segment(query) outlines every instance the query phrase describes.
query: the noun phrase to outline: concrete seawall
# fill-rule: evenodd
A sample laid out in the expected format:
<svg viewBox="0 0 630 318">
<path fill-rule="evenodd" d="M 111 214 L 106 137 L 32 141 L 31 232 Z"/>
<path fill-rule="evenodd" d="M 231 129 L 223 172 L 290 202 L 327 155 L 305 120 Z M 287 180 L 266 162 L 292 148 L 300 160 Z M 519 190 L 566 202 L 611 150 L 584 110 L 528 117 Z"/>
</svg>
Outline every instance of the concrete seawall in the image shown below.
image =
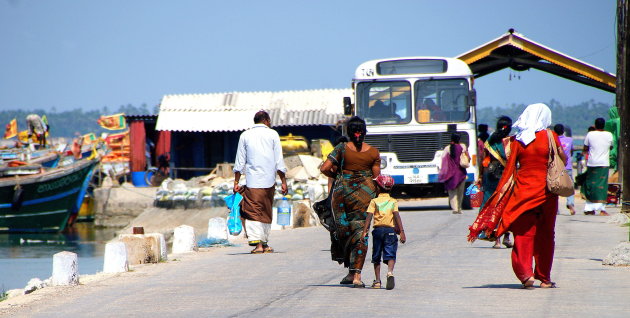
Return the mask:
<svg viewBox="0 0 630 318">
<path fill-rule="evenodd" d="M 218 207 L 195 209 L 176 208 L 172 209 L 157 208 L 153 206 L 155 194 L 158 188 L 152 187 L 145 187 L 139 188 L 127 183 L 117 187 L 102 187 L 94 190 L 95 204 L 95 225 L 105 227 L 120 228 L 120 233 L 132 233 L 132 227 L 143 227 L 146 233 L 163 233 L 167 242 L 172 238 L 174 228 L 184 224 L 194 227 L 196 233 L 202 234 L 207 232 L 209 218 L 226 216 L 228 212 L 227 207 Z"/>
</svg>

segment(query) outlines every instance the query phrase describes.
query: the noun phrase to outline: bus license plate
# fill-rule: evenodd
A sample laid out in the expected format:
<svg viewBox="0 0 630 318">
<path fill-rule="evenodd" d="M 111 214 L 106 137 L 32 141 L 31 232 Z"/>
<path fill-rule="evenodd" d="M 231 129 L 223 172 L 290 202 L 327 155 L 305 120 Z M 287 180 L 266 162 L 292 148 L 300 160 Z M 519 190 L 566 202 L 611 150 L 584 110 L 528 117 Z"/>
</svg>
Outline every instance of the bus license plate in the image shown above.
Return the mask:
<svg viewBox="0 0 630 318">
<path fill-rule="evenodd" d="M 428 176 L 419 174 L 415 174 L 413 175 L 405 175 L 405 184 L 421 184 L 428 183 Z"/>
</svg>

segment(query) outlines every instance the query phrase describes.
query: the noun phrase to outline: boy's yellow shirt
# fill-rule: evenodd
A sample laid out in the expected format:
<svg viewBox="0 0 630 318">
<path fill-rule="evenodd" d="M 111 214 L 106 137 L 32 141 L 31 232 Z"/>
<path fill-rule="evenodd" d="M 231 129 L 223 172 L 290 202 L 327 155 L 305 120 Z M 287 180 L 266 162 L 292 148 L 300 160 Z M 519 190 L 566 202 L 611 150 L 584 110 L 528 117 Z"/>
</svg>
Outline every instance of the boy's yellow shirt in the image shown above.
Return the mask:
<svg viewBox="0 0 630 318">
<path fill-rule="evenodd" d="M 379 196 L 371 200 L 367 210 L 368 213 L 374 213 L 374 227 L 384 226 L 391 227 L 395 227 L 394 218 L 393 212 L 398 212 L 398 204 L 396 199 L 390 197 L 389 193 L 380 193 Z"/>
</svg>

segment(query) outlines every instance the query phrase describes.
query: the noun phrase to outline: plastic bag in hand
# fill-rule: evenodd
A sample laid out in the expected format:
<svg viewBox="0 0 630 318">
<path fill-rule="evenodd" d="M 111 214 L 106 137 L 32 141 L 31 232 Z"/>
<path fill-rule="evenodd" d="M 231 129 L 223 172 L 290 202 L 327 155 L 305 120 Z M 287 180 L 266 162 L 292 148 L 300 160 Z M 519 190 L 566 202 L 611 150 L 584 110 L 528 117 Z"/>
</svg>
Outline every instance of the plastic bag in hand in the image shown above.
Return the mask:
<svg viewBox="0 0 630 318">
<path fill-rule="evenodd" d="M 224 198 L 224 199 L 229 210 L 230 210 L 227 221 L 227 225 L 228 231 L 231 235 L 236 236 L 240 234 L 243 228 L 242 222 L 240 216 L 240 204 L 243 198 L 240 193 L 235 193 Z"/>
</svg>

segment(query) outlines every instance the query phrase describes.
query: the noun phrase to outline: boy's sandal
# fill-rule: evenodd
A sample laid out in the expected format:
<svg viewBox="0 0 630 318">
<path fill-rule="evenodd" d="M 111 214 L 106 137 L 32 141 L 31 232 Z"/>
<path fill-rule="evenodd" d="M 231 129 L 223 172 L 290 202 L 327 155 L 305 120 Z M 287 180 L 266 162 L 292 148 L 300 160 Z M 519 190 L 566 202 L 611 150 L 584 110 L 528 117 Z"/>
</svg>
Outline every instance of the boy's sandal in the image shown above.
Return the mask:
<svg viewBox="0 0 630 318">
<path fill-rule="evenodd" d="M 542 283 L 540 284 L 540 288 L 558 288 L 558 287 L 555 282 L 548 282 L 546 283 Z"/>
<path fill-rule="evenodd" d="M 268 246 L 266 246 L 265 248 L 264 246 L 263 253 L 273 253 L 274 251 L 274 249 L 272 247 Z"/>
<path fill-rule="evenodd" d="M 349 279 L 346 277 L 344 277 L 340 282 L 341 285 L 346 285 L 353 284 L 353 279 Z"/>
<path fill-rule="evenodd" d="M 376 289 L 380 289 L 381 287 L 381 281 L 378 281 L 374 280 L 371 287 Z"/>
<path fill-rule="evenodd" d="M 389 290 L 394 289 L 395 285 L 395 280 L 393 274 L 388 274 L 387 276 L 386 289 Z"/>
</svg>

